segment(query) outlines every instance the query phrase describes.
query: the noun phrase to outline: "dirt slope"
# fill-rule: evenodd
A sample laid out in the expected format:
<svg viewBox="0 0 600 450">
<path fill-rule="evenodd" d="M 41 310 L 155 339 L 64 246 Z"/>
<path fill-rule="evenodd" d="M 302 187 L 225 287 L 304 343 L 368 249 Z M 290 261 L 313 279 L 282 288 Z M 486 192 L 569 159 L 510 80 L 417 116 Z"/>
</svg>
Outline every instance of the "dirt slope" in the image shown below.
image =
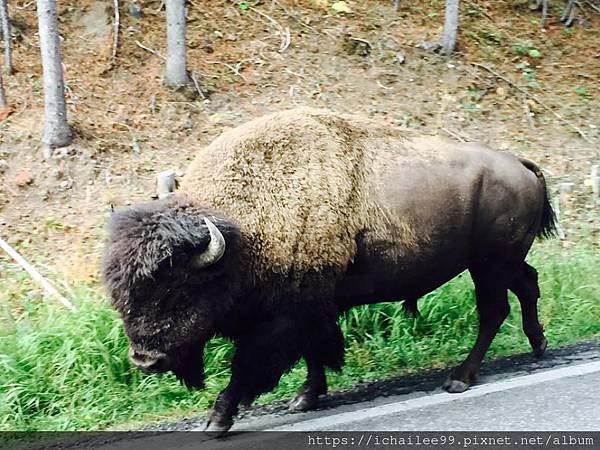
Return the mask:
<svg viewBox="0 0 600 450">
<path fill-rule="evenodd" d="M 156 171 L 172 168 L 183 171 L 196 151 L 224 130 L 264 113 L 300 105 L 324 107 L 367 115 L 390 124 L 450 134 L 466 140 L 479 140 L 532 159 L 544 167 L 553 192 L 561 182 L 574 182 L 574 191 L 564 203 L 565 226 L 573 235 L 582 224 L 598 238 L 598 202 L 594 202 L 585 183 L 592 164 L 600 162 L 599 146 L 600 138 L 600 16 L 591 8 L 578 13 L 581 20 L 568 30 L 558 21 L 560 2 L 554 2 L 549 22 L 541 29 L 539 12 L 531 11 L 525 2 L 483 0 L 463 2 L 459 53 L 446 58 L 420 48 L 438 39 L 443 21 L 443 1 L 403 1 L 399 12 L 393 12 L 390 1 L 347 1 L 352 13 L 335 14 L 326 0 L 287 0 L 248 2 L 248 10 L 231 1 L 189 2 L 189 67 L 194 70 L 208 99 L 204 100 L 192 89 L 176 93 L 161 86 L 162 59 L 137 44 L 165 53 L 164 14 L 158 1 L 139 1 L 143 16 L 138 19 L 130 12 L 132 2 L 122 2 L 118 58 L 111 64 L 112 32 L 112 1 L 68 0 L 59 2 L 69 117 L 78 135 L 73 145 L 44 160 L 39 141 L 43 117 L 43 95 L 34 3 L 10 2 L 15 26 L 15 75 L 4 78 L 13 113 L 0 124 L 0 233 L 32 260 L 46 263 L 44 270 L 70 282 L 95 282 L 108 208 L 151 198 Z M 549 110 L 474 63 L 486 65 L 540 99 Z M 3 291 L 13 297 L 19 288 L 5 275 Z M 560 123 L 554 112 L 570 122 L 586 136 L 587 142 L 573 128 Z M 2 255 L 0 259 L 4 266 L 9 259 Z"/>
</svg>

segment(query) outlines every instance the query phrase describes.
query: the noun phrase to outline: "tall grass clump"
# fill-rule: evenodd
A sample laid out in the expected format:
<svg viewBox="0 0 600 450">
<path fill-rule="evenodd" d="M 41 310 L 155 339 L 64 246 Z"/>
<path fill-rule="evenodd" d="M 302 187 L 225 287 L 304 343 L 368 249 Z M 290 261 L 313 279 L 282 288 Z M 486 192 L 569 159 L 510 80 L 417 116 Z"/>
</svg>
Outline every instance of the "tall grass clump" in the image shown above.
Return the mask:
<svg viewBox="0 0 600 450">
<path fill-rule="evenodd" d="M 206 349 L 207 389 L 189 392 L 170 374 L 146 375 L 132 368 L 127 359 L 127 342 L 120 319 L 107 302 L 94 288 L 80 286 L 72 296 L 79 310 L 71 312 L 50 301 L 44 301 L 33 293 L 24 293 L 20 299 L 21 308 L 5 310 L 0 319 L 0 430 L 92 430 L 158 420 L 188 414 L 201 414 L 227 382 L 232 345 L 221 339 L 214 339 Z M 341 320 L 347 347 L 346 364 L 341 374 L 329 374 L 330 387 L 335 388 L 347 387 L 360 381 L 455 364 L 464 358 L 473 344 L 477 330 L 477 316 L 471 280 L 466 273 L 420 300 L 420 317 L 414 318 L 404 316 L 401 303 L 384 303 L 351 309 Z M 600 253 L 592 245 L 580 244 L 564 249 L 555 240 L 537 244 L 528 261 L 539 270 L 542 295 L 539 310 L 551 347 L 600 336 Z M 511 298 L 511 313 L 491 347 L 489 357 L 529 351 L 527 340 L 521 330 L 520 308 L 515 298 Z M 290 397 L 304 382 L 305 368 L 300 364 L 284 377 L 275 391 L 262 397 L 261 401 Z"/>
<path fill-rule="evenodd" d="M 221 387 L 226 378 L 217 376 L 224 370 L 230 346 L 222 341 L 213 340 L 207 353 L 207 392 L 190 393 L 171 375 L 151 376 L 143 374 L 130 365 L 127 355 L 128 343 L 117 314 L 99 294 L 82 286 L 75 294 L 78 310 L 74 312 L 65 310 L 50 301 L 42 302 L 38 299 L 30 299 L 18 318 L 4 316 L 0 330 L 0 430 L 64 430 L 99 429 L 121 422 L 144 418 L 149 420 L 160 418 L 166 411 L 175 410 L 205 409 L 209 406 L 208 401 Z"/>
</svg>

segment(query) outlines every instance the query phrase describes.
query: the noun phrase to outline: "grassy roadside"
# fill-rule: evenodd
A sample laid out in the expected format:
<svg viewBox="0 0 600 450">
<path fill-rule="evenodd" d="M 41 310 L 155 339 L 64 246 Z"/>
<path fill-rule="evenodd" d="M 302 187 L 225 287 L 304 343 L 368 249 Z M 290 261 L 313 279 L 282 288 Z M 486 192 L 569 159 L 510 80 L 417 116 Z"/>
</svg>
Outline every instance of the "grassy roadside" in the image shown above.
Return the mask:
<svg viewBox="0 0 600 450">
<path fill-rule="evenodd" d="M 127 423 L 154 421 L 192 413 L 199 414 L 208 407 L 227 380 L 231 345 L 223 340 L 213 340 L 206 351 L 207 389 L 190 393 L 170 375 L 145 375 L 133 369 L 127 361 L 127 342 L 117 315 L 98 291 L 87 286 L 78 286 L 73 296 L 80 310 L 71 313 L 50 302 L 43 302 L 23 279 L 23 291 L 19 295 L 19 308 L 6 308 L 0 312 L 0 430 L 89 430 L 123 426 Z M 464 358 L 475 338 L 477 321 L 470 279 L 464 274 L 420 301 L 421 316 L 416 319 L 405 317 L 399 304 L 389 303 L 353 309 L 343 318 L 342 325 L 346 338 L 346 366 L 341 374 L 329 374 L 330 387 L 334 389 L 351 386 L 359 381 L 411 372 L 424 368 L 451 365 Z M 552 347 L 600 335 L 600 283 L 597 276 L 600 265 L 600 253 L 592 244 L 580 243 L 562 249 L 556 240 L 537 244 L 529 260 L 539 270 L 543 299 L 540 305 L 540 315 Z M 512 311 L 487 356 L 499 356 L 528 350 L 527 340 L 521 331 L 520 310 L 516 299 L 511 298 Z M 304 381 L 305 368 L 300 364 L 286 376 L 275 391 L 262 397 L 261 402 L 290 397 Z M 0 279 L 0 295 L 16 295 Z"/>
</svg>

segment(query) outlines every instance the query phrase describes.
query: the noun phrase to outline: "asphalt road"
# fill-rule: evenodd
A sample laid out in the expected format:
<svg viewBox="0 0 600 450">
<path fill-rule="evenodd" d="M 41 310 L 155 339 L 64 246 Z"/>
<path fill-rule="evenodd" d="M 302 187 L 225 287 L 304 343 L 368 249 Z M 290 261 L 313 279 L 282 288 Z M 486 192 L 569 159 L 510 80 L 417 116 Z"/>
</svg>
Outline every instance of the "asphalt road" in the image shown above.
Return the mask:
<svg viewBox="0 0 600 450">
<path fill-rule="evenodd" d="M 275 431 L 495 431 L 518 430 L 522 431 L 551 430 L 564 431 L 568 430 L 591 431 L 600 431 L 600 361 L 596 361 L 478 385 L 463 394 L 450 394 L 446 393 L 422 394 L 409 399 L 395 399 L 391 402 L 349 412 L 332 412 L 325 416 L 268 428 Z"/>
<path fill-rule="evenodd" d="M 408 431 L 412 432 L 431 431 L 457 432 L 462 431 L 600 431 L 600 342 L 596 341 L 548 351 L 545 359 L 538 361 L 526 354 L 484 363 L 478 383 L 463 394 L 448 394 L 438 388 L 448 372 L 444 370 L 435 370 L 416 375 L 368 383 L 344 392 L 335 393 L 323 399 L 321 410 L 304 413 L 289 413 L 284 402 L 255 407 L 241 414 L 226 438 L 215 441 L 203 433 L 170 433 L 174 431 L 201 431 L 204 425 L 204 418 L 192 418 L 176 423 L 164 424 L 134 435 L 102 435 L 102 441 L 88 439 L 80 445 L 64 445 L 48 447 L 53 449 L 98 448 L 105 450 L 135 450 L 213 448 L 218 449 L 251 448 L 264 449 L 311 448 L 302 441 L 307 436 L 300 433 L 286 433 L 292 431 L 325 431 L 330 432 L 353 431 L 371 432 Z M 248 431 L 274 431 L 280 433 L 245 433 Z M 586 448 L 600 448 L 600 433 L 594 446 Z"/>
<path fill-rule="evenodd" d="M 237 421 L 231 431 L 262 430 L 291 431 L 431 431 L 435 430 L 458 431 L 482 430 L 515 431 L 561 430 L 600 431 L 600 342 L 551 350 L 543 360 L 538 361 L 526 354 L 485 363 L 477 384 L 463 394 L 448 394 L 439 388 L 448 371 L 433 371 L 429 374 L 416 375 L 414 380 L 403 378 L 381 382 L 381 386 L 366 386 L 362 400 L 358 394 L 355 402 L 342 401 L 336 404 L 335 395 L 330 399 L 331 407 L 312 412 L 297 414 L 286 414 L 282 411 L 247 416 Z M 203 429 L 201 425 L 191 429 Z"/>
</svg>

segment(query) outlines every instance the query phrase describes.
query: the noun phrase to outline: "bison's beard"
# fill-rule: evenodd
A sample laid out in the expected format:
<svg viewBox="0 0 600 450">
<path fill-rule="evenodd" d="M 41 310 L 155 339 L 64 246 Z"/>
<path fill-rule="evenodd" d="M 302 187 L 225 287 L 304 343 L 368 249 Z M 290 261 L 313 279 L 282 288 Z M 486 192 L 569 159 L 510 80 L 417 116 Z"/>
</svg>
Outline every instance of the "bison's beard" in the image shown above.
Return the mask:
<svg viewBox="0 0 600 450">
<path fill-rule="evenodd" d="M 182 382 L 188 389 L 202 389 L 204 386 L 204 380 L 205 376 L 204 371 L 204 342 L 202 342 L 184 350 L 180 350 L 177 355 L 173 358 L 173 362 L 170 370 L 174 373 L 178 380 Z"/>
</svg>

